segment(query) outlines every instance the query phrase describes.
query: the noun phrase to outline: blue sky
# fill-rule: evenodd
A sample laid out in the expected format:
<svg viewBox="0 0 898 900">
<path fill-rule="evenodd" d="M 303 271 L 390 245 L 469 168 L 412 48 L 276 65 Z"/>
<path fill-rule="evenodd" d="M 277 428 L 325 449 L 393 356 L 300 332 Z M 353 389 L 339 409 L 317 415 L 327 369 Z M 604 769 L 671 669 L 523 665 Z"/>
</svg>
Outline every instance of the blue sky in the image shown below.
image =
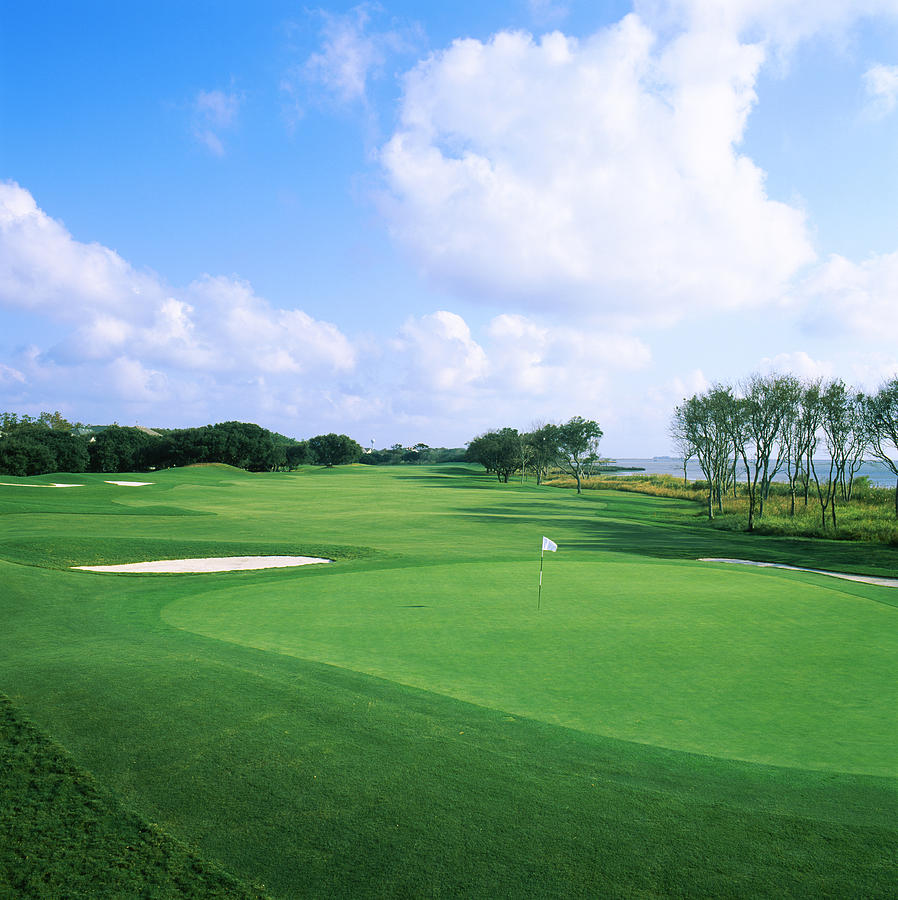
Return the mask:
<svg viewBox="0 0 898 900">
<path fill-rule="evenodd" d="M 487 428 L 588 416 L 601 422 L 608 456 L 647 456 L 669 452 L 666 427 L 675 403 L 717 381 L 735 381 L 756 371 L 790 371 L 805 377 L 838 377 L 867 390 L 898 373 L 898 0 L 653 0 L 646 2 L 369 3 L 308 6 L 284 2 L 34 3 L 0 3 L 0 409 L 32 414 L 53 408 L 84 422 L 177 426 L 246 419 L 299 438 L 337 429 L 364 443 L 460 445 Z"/>
</svg>

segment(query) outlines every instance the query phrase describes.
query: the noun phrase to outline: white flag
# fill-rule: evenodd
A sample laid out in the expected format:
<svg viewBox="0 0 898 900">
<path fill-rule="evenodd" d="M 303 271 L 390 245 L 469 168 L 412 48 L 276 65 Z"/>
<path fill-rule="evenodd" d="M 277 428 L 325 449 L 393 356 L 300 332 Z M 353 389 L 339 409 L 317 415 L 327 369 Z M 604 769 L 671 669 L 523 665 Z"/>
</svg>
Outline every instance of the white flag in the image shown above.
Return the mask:
<svg viewBox="0 0 898 900">
<path fill-rule="evenodd" d="M 557 544 L 552 541 L 543 535 L 542 540 L 542 550 L 544 551 L 548 550 L 553 552 L 557 551 Z"/>
</svg>

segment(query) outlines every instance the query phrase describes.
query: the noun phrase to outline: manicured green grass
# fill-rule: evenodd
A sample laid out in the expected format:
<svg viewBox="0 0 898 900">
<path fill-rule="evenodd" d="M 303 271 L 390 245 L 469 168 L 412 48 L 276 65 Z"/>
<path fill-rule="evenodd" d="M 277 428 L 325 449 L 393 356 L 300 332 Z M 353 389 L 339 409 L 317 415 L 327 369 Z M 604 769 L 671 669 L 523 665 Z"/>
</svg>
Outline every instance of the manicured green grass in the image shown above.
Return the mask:
<svg viewBox="0 0 898 900">
<path fill-rule="evenodd" d="M 891 896 L 898 876 L 898 755 L 894 749 L 896 692 L 892 661 L 898 648 L 898 590 L 774 570 L 750 570 L 693 562 L 699 556 L 732 556 L 895 576 L 898 554 L 890 548 L 718 533 L 703 526 L 686 503 L 636 495 L 501 485 L 474 470 L 447 468 L 307 470 L 296 474 L 252 475 L 219 467 L 154 473 L 155 486 L 129 489 L 103 484 L 99 475 L 45 479 L 86 482 L 84 489 L 0 489 L 0 616 L 0 689 L 123 803 L 234 875 L 280 896 Z M 67 565 L 185 556 L 286 553 L 332 556 L 329 567 L 185 576 L 113 576 L 64 570 Z M 540 537 L 545 532 L 561 549 L 546 555 L 541 609 L 535 610 Z"/>
<path fill-rule="evenodd" d="M 278 579 L 183 598 L 163 609 L 164 621 L 207 636 L 333 664 L 547 722 L 661 746 L 782 765 L 886 775 L 895 774 L 895 734 L 898 682 L 893 676 L 898 650 L 897 608 L 870 601 L 877 591 L 840 581 L 774 576 L 680 563 L 568 561 L 551 557 L 545 574 L 544 605 L 537 611 L 535 571 L 531 561 L 425 566 L 310 580 Z"/>
</svg>

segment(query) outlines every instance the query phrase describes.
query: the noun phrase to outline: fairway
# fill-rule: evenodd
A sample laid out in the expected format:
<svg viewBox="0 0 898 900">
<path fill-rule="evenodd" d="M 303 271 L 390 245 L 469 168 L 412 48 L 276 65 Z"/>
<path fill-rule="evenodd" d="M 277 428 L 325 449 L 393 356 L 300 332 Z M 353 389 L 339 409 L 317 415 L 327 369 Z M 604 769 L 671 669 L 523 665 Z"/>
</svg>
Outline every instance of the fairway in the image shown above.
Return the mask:
<svg viewBox="0 0 898 900">
<path fill-rule="evenodd" d="M 3 633 L 0 637 L 0 691 L 131 808 L 239 878 L 264 883 L 272 895 L 593 895 L 816 896 L 823 892 L 889 896 L 896 869 L 898 589 L 803 572 L 699 562 L 701 556 L 745 558 L 895 577 L 896 550 L 758 537 L 708 530 L 689 504 L 636 495 L 505 484 L 465 466 L 319 469 L 258 475 L 212 466 L 153 473 L 153 483 L 132 492 L 87 474 L 79 491 L 22 491 L 0 486 Z M 333 559 L 329 565 L 203 574 L 101 574 L 70 567 L 190 558 L 260 555 Z M 544 560 L 542 601 L 536 608 L 540 538 L 545 533 L 560 546 Z"/>
</svg>

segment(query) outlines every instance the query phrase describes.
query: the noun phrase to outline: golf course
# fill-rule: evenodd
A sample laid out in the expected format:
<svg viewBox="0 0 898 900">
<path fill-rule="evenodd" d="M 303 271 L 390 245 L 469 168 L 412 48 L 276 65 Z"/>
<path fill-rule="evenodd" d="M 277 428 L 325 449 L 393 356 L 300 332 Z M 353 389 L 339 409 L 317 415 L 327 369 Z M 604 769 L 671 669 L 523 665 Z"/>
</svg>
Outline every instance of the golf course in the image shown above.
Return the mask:
<svg viewBox="0 0 898 900">
<path fill-rule="evenodd" d="M 533 897 L 896 897 L 898 886 L 898 588 L 803 571 L 703 561 L 730 558 L 895 579 L 898 549 L 890 546 L 726 532 L 708 527 L 700 503 L 607 490 L 576 491 L 498 479 L 474 465 L 342 466 L 263 474 L 212 464 L 116 476 L 78 473 L 3 479 L 0 494 L 0 697 L 4 697 L 0 758 L 0 896 Z M 181 574 L 95 572 L 76 568 L 152 561 L 256 556 L 328 560 L 295 566 Z M 542 535 L 558 544 L 543 559 L 539 593 Z M 43 750 L 21 765 L 23 742 Z M 66 784 L 89 785 L 83 803 Z M 85 820 L 95 840 L 84 853 Z"/>
</svg>

